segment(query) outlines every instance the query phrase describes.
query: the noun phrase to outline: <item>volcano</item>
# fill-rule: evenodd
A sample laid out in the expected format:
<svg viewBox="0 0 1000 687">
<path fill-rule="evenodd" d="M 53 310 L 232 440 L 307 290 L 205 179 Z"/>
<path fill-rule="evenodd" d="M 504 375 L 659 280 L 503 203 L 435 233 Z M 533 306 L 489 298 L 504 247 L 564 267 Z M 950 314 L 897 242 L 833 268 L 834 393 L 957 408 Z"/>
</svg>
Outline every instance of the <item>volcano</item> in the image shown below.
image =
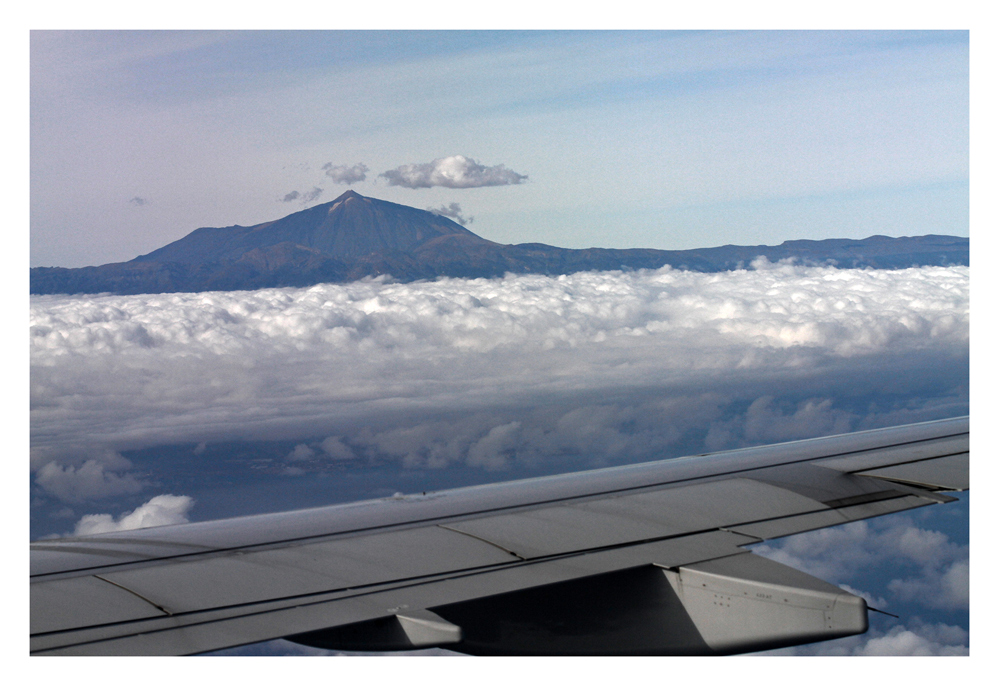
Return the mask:
<svg viewBox="0 0 1000 687">
<path fill-rule="evenodd" d="M 863 240 L 841 239 L 787 241 L 779 246 L 733 246 L 677 251 L 646 249 L 566 249 L 539 243 L 509 245 L 494 243 L 435 213 L 360 195 L 350 190 L 333 200 L 257 226 L 202 227 L 178 240 L 130 261 L 83 268 L 32 267 L 29 286 L 32 294 L 108 292 L 122 294 L 240 290 L 351 281 L 384 274 L 401 282 L 446 277 L 473 278 L 502 276 L 507 273 L 565 274 L 582 271 L 657 268 L 667 265 L 680 269 L 713 272 L 744 268 L 761 255 L 771 261 L 793 258 L 802 263 L 849 267 L 898 268 L 919 265 L 969 264 L 969 238 L 936 235 L 898 238 L 875 236 Z"/>
<path fill-rule="evenodd" d="M 369 255 L 411 252 L 434 239 L 453 236 L 489 243 L 449 219 L 424 210 L 367 197 L 349 190 L 333 201 L 298 212 L 278 220 L 249 227 L 201 228 L 179 240 L 145 255 L 135 258 L 132 262 L 174 262 L 188 264 L 239 260 L 250 251 L 272 252 L 275 247 L 284 246 L 284 250 L 302 248 L 335 258 L 354 259 Z"/>
</svg>

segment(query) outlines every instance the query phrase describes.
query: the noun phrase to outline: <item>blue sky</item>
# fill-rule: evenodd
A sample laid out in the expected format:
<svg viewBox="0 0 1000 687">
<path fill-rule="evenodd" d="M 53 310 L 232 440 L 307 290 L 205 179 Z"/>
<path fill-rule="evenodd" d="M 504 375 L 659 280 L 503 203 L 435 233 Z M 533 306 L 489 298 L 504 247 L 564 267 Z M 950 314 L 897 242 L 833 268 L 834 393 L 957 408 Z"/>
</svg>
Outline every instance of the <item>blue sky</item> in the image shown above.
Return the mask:
<svg viewBox="0 0 1000 687">
<path fill-rule="evenodd" d="M 774 244 L 786 239 L 968 233 L 969 44 L 967 31 L 771 31 L 497 32 L 34 32 L 31 49 L 31 265 L 77 266 L 132 259 L 202 226 L 253 225 L 332 199 L 349 187 L 324 173 L 324 166 L 366 165 L 369 174 L 349 186 L 360 193 L 422 208 L 458 204 L 474 232 L 501 243 L 538 241 L 562 246 L 689 248 L 724 244 Z M 383 172 L 458 155 L 527 176 L 523 183 L 467 188 L 390 186 Z"/>
</svg>

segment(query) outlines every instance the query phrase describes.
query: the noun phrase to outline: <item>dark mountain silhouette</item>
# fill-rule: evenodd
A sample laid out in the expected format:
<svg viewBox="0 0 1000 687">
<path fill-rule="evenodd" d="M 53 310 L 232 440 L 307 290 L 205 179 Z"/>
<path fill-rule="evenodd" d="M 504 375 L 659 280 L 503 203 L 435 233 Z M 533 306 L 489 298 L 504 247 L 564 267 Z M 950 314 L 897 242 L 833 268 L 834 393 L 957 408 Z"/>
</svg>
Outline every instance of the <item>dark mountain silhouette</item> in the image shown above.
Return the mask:
<svg viewBox="0 0 1000 687">
<path fill-rule="evenodd" d="M 862 240 L 839 239 L 786 241 L 779 246 L 734 246 L 674 251 L 647 249 L 565 249 L 538 243 L 503 245 L 483 239 L 455 222 L 431 212 L 363 196 L 349 190 L 335 200 L 290 215 L 278 220 L 248 227 L 201 228 L 172 243 L 127 262 L 80 268 L 39 267 L 31 269 L 30 289 L 33 294 L 109 292 L 123 294 L 253 289 L 282 286 L 305 286 L 323 282 L 346 282 L 369 276 L 388 275 L 403 282 L 442 276 L 469 278 L 502 276 L 506 273 L 566 274 L 580 271 L 655 268 L 670 265 L 679 269 L 713 272 L 744 268 L 761 255 L 772 262 L 792 257 L 802 264 L 828 264 L 845 267 L 901 268 L 916 265 L 969 265 L 969 239 L 936 235 L 896 238 L 875 236 Z"/>
<path fill-rule="evenodd" d="M 407 252 L 440 237 L 459 236 L 484 241 L 460 225 L 446 218 L 423 210 L 362 196 L 353 191 L 348 191 L 332 202 L 312 207 L 275 221 L 250 227 L 200 228 L 181 239 L 148 254 L 136 258 L 131 262 L 176 262 L 190 264 L 241 260 L 249 251 L 270 252 L 272 248 L 284 245 L 304 248 L 336 258 L 358 258 L 377 253 Z"/>
</svg>

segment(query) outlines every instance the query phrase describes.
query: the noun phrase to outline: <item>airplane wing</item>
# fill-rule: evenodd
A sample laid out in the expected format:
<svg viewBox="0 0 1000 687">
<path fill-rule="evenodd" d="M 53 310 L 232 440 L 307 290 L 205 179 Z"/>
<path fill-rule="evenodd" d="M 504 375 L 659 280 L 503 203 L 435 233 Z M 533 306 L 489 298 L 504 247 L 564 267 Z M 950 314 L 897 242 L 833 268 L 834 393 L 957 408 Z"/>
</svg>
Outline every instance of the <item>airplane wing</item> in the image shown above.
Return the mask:
<svg viewBox="0 0 1000 687">
<path fill-rule="evenodd" d="M 865 600 L 825 582 L 747 551 L 744 547 L 764 540 L 955 499 L 942 492 L 969 489 L 967 417 L 670 460 L 298 511 L 31 543 L 31 650 L 33 654 L 191 654 L 279 638 L 319 647 L 378 651 L 440 646 L 471 654 L 562 655 L 653 654 L 729 654 L 805 643 L 865 632 L 868 624 Z"/>
</svg>

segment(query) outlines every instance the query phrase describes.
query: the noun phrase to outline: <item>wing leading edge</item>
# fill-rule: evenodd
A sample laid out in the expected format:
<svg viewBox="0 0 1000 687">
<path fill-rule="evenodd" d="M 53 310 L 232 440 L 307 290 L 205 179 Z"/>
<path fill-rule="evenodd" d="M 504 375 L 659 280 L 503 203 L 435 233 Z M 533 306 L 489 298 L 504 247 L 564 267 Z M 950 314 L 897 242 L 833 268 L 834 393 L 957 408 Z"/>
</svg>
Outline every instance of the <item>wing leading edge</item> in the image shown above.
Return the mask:
<svg viewBox="0 0 1000 687">
<path fill-rule="evenodd" d="M 722 654 L 789 646 L 867 631 L 865 601 L 823 581 L 748 552 L 744 547 L 764 540 L 955 499 L 942 492 L 968 489 L 969 418 L 954 419 L 586 472 L 308 510 L 33 543 L 31 549 L 31 650 L 33 654 L 191 654 L 283 637 L 312 646 L 360 650 L 394 650 L 438 645 L 473 654 Z"/>
</svg>

